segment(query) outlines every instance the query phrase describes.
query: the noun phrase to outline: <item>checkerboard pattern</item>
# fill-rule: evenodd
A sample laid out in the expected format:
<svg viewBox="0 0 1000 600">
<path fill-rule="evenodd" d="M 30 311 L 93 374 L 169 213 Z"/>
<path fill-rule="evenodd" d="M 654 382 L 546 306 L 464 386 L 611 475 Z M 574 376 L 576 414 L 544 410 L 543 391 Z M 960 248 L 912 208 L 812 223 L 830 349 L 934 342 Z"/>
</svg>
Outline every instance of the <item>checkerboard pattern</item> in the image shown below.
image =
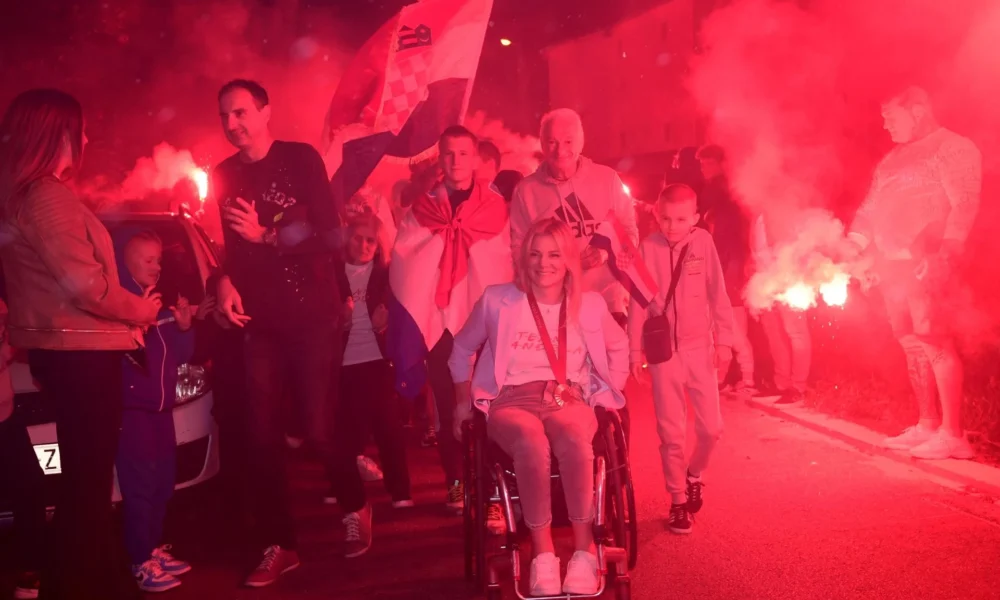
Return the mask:
<svg viewBox="0 0 1000 600">
<path fill-rule="evenodd" d="M 429 77 L 428 64 L 425 52 L 416 52 L 411 56 L 390 64 L 387 70 L 380 121 L 376 126 L 376 130 L 388 130 L 395 134 L 399 133 L 418 103 L 426 98 Z"/>
</svg>

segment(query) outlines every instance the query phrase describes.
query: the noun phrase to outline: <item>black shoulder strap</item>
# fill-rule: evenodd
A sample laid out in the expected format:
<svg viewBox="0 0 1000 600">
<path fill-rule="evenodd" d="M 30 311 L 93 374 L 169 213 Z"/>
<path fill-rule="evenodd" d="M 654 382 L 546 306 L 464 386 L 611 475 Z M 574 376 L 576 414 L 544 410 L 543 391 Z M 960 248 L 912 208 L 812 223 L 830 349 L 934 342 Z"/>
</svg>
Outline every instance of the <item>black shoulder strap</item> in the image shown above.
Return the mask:
<svg viewBox="0 0 1000 600">
<path fill-rule="evenodd" d="M 673 268 L 671 276 L 671 281 L 665 298 L 664 309 L 669 305 L 675 294 L 683 263 L 690 245 L 689 243 L 682 248 L 676 264 Z"/>
</svg>

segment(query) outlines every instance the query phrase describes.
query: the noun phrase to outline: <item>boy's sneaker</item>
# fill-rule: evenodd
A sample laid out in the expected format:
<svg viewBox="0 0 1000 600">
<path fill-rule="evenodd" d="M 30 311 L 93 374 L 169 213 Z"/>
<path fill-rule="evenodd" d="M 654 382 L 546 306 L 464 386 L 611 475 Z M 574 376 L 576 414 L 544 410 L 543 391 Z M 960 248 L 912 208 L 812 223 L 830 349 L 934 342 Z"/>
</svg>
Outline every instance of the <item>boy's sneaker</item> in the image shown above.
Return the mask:
<svg viewBox="0 0 1000 600">
<path fill-rule="evenodd" d="M 449 486 L 446 506 L 450 509 L 457 510 L 460 514 L 464 509 L 464 488 L 462 482 L 456 481 L 451 485 Z"/>
<path fill-rule="evenodd" d="M 560 560 L 552 553 L 542 553 L 533 559 L 530 566 L 530 588 L 529 592 L 531 596 L 555 596 L 559 594 L 561 589 L 560 580 Z"/>
<path fill-rule="evenodd" d="M 345 544 L 345 558 L 354 558 L 363 555 L 370 549 L 372 542 L 372 508 L 367 505 L 359 511 L 347 514 L 343 519 L 343 523 L 346 529 Z"/>
<path fill-rule="evenodd" d="M 38 598 L 40 583 L 40 573 L 36 572 L 27 572 L 21 574 L 18 578 L 15 584 L 14 593 L 13 597 L 17 600 L 30 600 Z"/>
<path fill-rule="evenodd" d="M 174 576 L 164 572 L 161 567 L 159 561 L 155 558 L 151 558 L 144 563 L 131 566 L 131 570 L 139 588 L 143 591 L 155 593 L 168 591 L 181 585 L 181 581 Z"/>
<path fill-rule="evenodd" d="M 883 442 L 886 448 L 898 450 L 910 450 L 928 441 L 935 436 L 936 429 L 929 428 L 919 423 L 906 429 L 898 436 L 888 438 Z"/>
<path fill-rule="evenodd" d="M 283 549 L 279 546 L 274 545 L 267 548 L 264 553 L 264 558 L 254 571 L 250 574 L 245 582 L 245 586 L 255 588 L 268 586 L 276 582 L 283 574 L 299 567 L 301 563 L 296 552 Z"/>
<path fill-rule="evenodd" d="M 434 428 L 430 427 L 426 432 L 420 444 L 424 447 L 432 447 L 437 446 L 438 443 L 436 433 Z"/>
<path fill-rule="evenodd" d="M 692 528 L 692 523 L 690 514 L 684 504 L 672 504 L 668 518 L 668 528 L 671 532 L 679 534 L 687 534 L 691 532 Z"/>
<path fill-rule="evenodd" d="M 694 514 L 699 512 L 703 506 L 702 491 L 703 484 L 700 477 L 695 477 L 688 473 L 687 475 L 686 494 L 688 499 L 685 507 L 690 514 Z"/>
<path fill-rule="evenodd" d="M 152 555 L 153 559 L 159 561 L 162 571 L 170 575 L 177 576 L 185 574 L 191 571 L 192 567 L 187 563 L 176 558 L 169 553 L 172 547 L 171 545 L 164 545 L 153 550 Z"/>
<path fill-rule="evenodd" d="M 790 389 L 783 392 L 779 398 L 775 401 L 774 405 L 785 406 L 795 404 L 804 400 L 805 397 L 803 392 L 795 389 Z"/>
<path fill-rule="evenodd" d="M 392 503 L 392 507 L 398 509 L 415 507 L 414 501 L 409 498 L 405 498 L 407 499 L 395 500 Z"/>
<path fill-rule="evenodd" d="M 940 428 L 932 437 L 925 442 L 912 448 L 910 452 L 913 457 L 928 460 L 942 460 L 951 458 L 967 460 L 975 457 L 975 452 L 964 435 L 956 437 Z"/>
<path fill-rule="evenodd" d="M 568 562 L 566 575 L 563 583 L 562 590 L 564 594 L 593 595 L 597 592 L 599 584 L 597 556 L 587 551 L 576 551 Z"/>
<path fill-rule="evenodd" d="M 506 523 L 500 503 L 489 503 L 487 510 L 486 521 L 487 529 L 489 532 L 496 535 L 501 534 L 506 530 Z"/>
<path fill-rule="evenodd" d="M 357 457 L 357 466 L 363 480 L 367 482 L 380 481 L 383 479 L 383 473 L 376 462 L 367 456 L 362 455 Z"/>
</svg>

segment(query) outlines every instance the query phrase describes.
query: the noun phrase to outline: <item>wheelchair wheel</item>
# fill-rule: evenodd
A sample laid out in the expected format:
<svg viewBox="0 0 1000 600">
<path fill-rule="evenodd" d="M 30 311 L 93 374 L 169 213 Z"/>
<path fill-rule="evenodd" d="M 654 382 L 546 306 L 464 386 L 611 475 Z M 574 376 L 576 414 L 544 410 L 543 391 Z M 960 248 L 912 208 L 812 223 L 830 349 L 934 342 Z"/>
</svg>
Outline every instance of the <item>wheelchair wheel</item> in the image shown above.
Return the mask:
<svg viewBox="0 0 1000 600">
<path fill-rule="evenodd" d="M 477 434 L 474 439 L 472 469 L 472 481 L 465 485 L 474 491 L 474 499 L 465 507 L 472 507 L 476 540 L 475 549 L 475 582 L 477 591 L 482 592 L 486 587 L 487 551 L 489 536 L 487 528 L 487 513 L 490 495 L 490 485 L 492 480 L 487 467 L 485 421 L 477 421 Z"/>
<path fill-rule="evenodd" d="M 474 492 L 476 479 L 475 468 L 477 457 L 475 455 L 472 428 L 466 426 L 464 442 L 465 449 L 464 472 L 464 479 L 466 483 L 464 489 L 464 504 L 465 508 L 463 512 L 465 577 L 467 581 L 473 581 L 478 574 L 473 567 L 478 554 L 478 542 L 474 506 L 476 499 Z"/>
<path fill-rule="evenodd" d="M 630 600 L 631 596 L 630 578 L 622 578 L 615 581 L 615 591 L 617 600 Z"/>
<path fill-rule="evenodd" d="M 638 545 L 638 526 L 636 513 L 634 492 L 628 458 L 627 447 L 621 421 L 609 415 L 604 432 L 604 442 L 608 452 L 607 463 L 608 474 L 607 483 L 607 514 L 606 518 L 615 545 L 627 551 L 629 570 L 634 569 L 637 561 Z"/>
</svg>

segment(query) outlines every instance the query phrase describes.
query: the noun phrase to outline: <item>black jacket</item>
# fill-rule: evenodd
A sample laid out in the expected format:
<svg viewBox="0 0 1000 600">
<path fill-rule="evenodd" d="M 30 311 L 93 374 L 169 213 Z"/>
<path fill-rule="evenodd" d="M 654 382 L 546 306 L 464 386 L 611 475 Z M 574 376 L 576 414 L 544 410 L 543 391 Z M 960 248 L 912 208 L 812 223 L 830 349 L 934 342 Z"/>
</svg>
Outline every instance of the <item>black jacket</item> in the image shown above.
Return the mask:
<svg viewBox="0 0 1000 600">
<path fill-rule="evenodd" d="M 390 293 L 388 266 L 383 264 L 379 257 L 376 257 L 368 285 L 365 299 L 369 313 L 369 317 L 379 305 L 387 307 Z M 346 272 L 346 265 L 342 260 L 338 260 L 336 275 L 343 302 L 345 302 L 353 295 Z M 386 330 L 375 332 L 376 340 L 383 357 L 387 357 L 386 346 Z M 346 349 L 350 333 L 349 320 L 343 326 L 343 347 Z"/>
</svg>

